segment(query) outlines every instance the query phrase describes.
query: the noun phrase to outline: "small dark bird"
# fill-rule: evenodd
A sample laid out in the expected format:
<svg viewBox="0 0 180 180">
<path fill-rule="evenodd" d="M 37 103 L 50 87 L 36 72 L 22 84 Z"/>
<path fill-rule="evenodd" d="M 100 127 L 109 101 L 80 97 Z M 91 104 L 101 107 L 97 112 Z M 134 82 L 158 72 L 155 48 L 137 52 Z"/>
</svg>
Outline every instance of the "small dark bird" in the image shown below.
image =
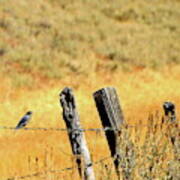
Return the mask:
<svg viewBox="0 0 180 180">
<path fill-rule="evenodd" d="M 32 115 L 32 111 L 28 111 L 21 119 L 17 125 L 15 129 L 19 129 L 25 127 L 29 121 Z"/>
</svg>

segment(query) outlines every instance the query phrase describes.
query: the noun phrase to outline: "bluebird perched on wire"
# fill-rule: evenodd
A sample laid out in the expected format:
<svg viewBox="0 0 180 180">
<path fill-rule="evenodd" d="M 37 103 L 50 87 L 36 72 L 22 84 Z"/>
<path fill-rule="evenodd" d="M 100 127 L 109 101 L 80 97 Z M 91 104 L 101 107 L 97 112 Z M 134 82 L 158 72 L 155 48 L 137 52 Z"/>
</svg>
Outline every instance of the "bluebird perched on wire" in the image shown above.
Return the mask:
<svg viewBox="0 0 180 180">
<path fill-rule="evenodd" d="M 17 125 L 15 129 L 19 129 L 25 127 L 29 121 L 32 115 L 32 111 L 28 111 L 21 119 Z"/>
</svg>

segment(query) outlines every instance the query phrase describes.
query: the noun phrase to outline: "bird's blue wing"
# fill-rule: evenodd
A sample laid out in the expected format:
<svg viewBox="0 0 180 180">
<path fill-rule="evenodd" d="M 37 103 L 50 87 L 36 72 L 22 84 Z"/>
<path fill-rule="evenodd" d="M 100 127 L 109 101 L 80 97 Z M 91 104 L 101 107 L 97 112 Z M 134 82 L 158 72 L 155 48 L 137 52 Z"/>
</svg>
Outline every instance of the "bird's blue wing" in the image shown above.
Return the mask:
<svg viewBox="0 0 180 180">
<path fill-rule="evenodd" d="M 21 119 L 16 127 L 16 129 L 18 129 L 25 126 L 28 122 L 28 121 L 30 118 L 30 116 L 28 115 L 26 115 Z"/>
</svg>

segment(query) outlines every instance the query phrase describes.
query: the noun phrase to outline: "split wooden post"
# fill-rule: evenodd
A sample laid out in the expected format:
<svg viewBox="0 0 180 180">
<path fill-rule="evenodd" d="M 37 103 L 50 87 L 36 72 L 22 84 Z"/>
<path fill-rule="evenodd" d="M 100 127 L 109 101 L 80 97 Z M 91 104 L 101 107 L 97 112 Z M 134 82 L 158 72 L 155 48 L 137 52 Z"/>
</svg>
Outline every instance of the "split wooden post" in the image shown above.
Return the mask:
<svg viewBox="0 0 180 180">
<path fill-rule="evenodd" d="M 165 115 L 171 122 L 174 122 L 176 120 L 175 105 L 171 102 L 164 102 L 163 106 Z"/>
<path fill-rule="evenodd" d="M 119 135 L 120 131 L 121 125 L 124 121 L 123 113 L 120 106 L 117 94 L 115 89 L 111 87 L 106 87 L 108 88 L 104 88 L 97 91 L 93 94 L 97 109 L 99 113 L 101 120 L 103 126 L 105 130 L 105 133 L 108 143 L 111 153 L 112 158 L 113 156 L 115 168 L 118 176 L 120 179 L 120 172 L 119 167 L 121 158 L 120 151 L 118 144 Z"/>
<path fill-rule="evenodd" d="M 71 88 L 65 87 L 60 94 L 60 103 L 63 109 L 63 118 L 66 124 L 66 125 L 68 132 L 69 139 L 70 141 L 73 154 L 76 156 L 76 160 L 79 172 L 80 175 L 82 179 L 89 180 L 95 180 L 95 177 L 93 169 L 89 151 L 87 146 L 85 138 L 81 129 L 81 127 L 78 113 L 76 108 L 75 99 Z"/>
</svg>

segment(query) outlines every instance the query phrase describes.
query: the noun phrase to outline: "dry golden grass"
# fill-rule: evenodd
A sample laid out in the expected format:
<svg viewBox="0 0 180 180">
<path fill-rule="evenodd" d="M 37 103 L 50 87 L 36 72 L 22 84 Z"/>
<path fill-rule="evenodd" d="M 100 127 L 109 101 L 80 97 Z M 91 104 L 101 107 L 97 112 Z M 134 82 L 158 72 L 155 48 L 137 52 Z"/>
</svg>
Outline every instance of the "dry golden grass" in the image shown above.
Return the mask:
<svg viewBox="0 0 180 180">
<path fill-rule="evenodd" d="M 37 0 L 32 2 L 24 0 L 0 0 L 0 7 L 0 102 L 0 125 L 14 127 L 23 114 L 28 110 L 34 111 L 33 118 L 27 127 L 65 127 L 61 114 L 58 94 L 67 85 L 74 89 L 83 128 L 102 127 L 92 97 L 92 93 L 101 87 L 114 86 L 118 92 L 127 124 L 146 124 L 149 113 L 155 113 L 158 109 L 160 117 L 162 113 L 162 103 L 167 100 L 174 102 L 178 111 L 180 107 L 180 64 L 180 32 L 179 14 L 180 4 L 178 0 L 138 1 L 130 0 L 112 1 L 100 0 Z M 66 132 L 42 131 L 13 131 L 0 129 L 0 157 L 1 161 L 0 168 L 0 180 L 13 176 L 26 174 L 49 169 L 60 169 L 74 165 Z M 156 147 L 159 142 L 154 139 L 153 132 L 149 132 L 144 128 L 139 128 L 140 133 L 133 129 L 128 131 L 130 137 L 124 135 L 123 138 L 132 139 L 136 144 L 145 145 L 141 147 L 134 147 L 139 156 L 131 158 L 138 159 L 136 166 L 133 171 L 134 179 L 147 179 L 151 172 L 144 170 L 142 174 L 136 170 L 150 165 L 149 161 L 143 156 L 143 152 L 148 151 L 149 147 Z M 97 134 L 89 131 L 86 135 L 93 160 L 95 161 L 105 156 L 109 156 L 109 151 L 103 134 Z M 57 174 L 50 173 L 30 179 L 45 179 L 50 180 L 65 179 L 78 179 L 76 170 Z M 104 169 L 104 164 L 96 164 L 96 176 L 100 179 L 113 179 L 114 173 L 111 160 L 109 160 L 110 166 Z M 173 147 L 167 143 L 169 152 L 165 153 L 166 157 L 164 162 L 171 160 Z M 155 173 L 156 177 L 160 176 L 162 167 L 158 166 Z M 173 170 L 176 165 L 173 160 L 171 167 Z M 127 157 L 122 161 L 126 163 Z M 124 149 L 127 144 L 123 144 Z M 134 169 L 131 165 L 129 169 Z"/>
<path fill-rule="evenodd" d="M 179 82 L 180 76 L 180 66 L 173 67 L 166 67 L 160 71 L 154 71 L 150 69 L 139 69 L 135 68 L 130 72 L 125 72 L 121 71 L 113 73 L 99 72 L 99 74 L 92 74 L 86 78 L 80 76 L 74 77 L 75 76 L 68 77 L 64 80 L 45 80 L 38 84 L 36 89 L 14 88 L 8 80 L 8 78 L 0 77 L 1 81 L 0 89 L 1 95 L 1 102 L 0 107 L 1 111 L 0 118 L 0 124 L 4 126 L 15 126 L 22 115 L 28 110 L 32 110 L 34 113 L 31 121 L 27 127 L 65 127 L 61 114 L 61 109 L 59 103 L 59 92 L 66 86 L 73 87 L 80 114 L 81 123 L 84 128 L 96 128 L 101 127 L 101 125 L 92 96 L 92 93 L 98 89 L 107 86 L 112 86 L 117 89 L 125 116 L 128 124 L 136 124 L 140 122 L 146 125 L 149 113 L 154 113 L 158 110 L 162 116 L 162 103 L 167 100 L 174 102 L 178 111 L 180 104 L 180 86 Z M 23 131 L 25 130 L 16 131 L 4 130 L 0 129 L 0 158 L 3 163 L 0 164 L 0 174 L 3 179 L 8 177 L 28 174 L 34 172 L 49 169 L 60 169 L 74 165 L 69 143 L 66 132 L 42 131 Z M 103 134 L 97 134 L 89 131 L 86 135 L 91 154 L 94 161 L 110 155 L 109 151 Z M 65 171 L 64 173 L 56 174 L 51 173 L 45 175 L 46 179 L 71 179 L 73 173 L 77 174 L 77 172 Z M 100 179 L 100 174 L 105 173 L 100 164 L 96 168 L 96 174 Z M 141 126 L 141 137 L 143 138 L 145 131 Z M 33 179 L 42 179 L 39 175 Z M 133 131 L 131 131 L 131 135 L 133 138 Z M 106 173 L 107 180 L 109 178 Z"/>
</svg>

